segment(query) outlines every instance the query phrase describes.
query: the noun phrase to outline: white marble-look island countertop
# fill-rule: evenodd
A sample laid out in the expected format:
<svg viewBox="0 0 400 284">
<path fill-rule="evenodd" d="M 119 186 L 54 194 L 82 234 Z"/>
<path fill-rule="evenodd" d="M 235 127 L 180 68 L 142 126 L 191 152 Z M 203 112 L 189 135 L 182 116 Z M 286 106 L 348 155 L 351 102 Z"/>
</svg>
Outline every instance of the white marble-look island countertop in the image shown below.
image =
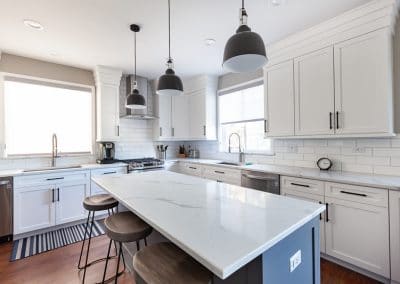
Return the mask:
<svg viewBox="0 0 400 284">
<path fill-rule="evenodd" d="M 323 205 L 289 198 L 254 190 L 163 170 L 156 171 L 133 173 L 126 175 L 95 177 L 91 179 L 163 235 L 198 261 L 220 278 L 224 279 L 244 266 L 309 222 L 318 218 L 319 214 L 326 209 Z"/>
</svg>

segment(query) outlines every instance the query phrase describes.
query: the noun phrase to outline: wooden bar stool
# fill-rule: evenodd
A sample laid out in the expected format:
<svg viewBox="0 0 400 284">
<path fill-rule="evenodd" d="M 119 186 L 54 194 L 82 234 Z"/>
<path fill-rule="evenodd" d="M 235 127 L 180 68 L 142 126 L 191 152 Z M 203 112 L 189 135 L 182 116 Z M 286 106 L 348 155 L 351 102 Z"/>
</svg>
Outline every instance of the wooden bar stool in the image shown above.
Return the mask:
<svg viewBox="0 0 400 284">
<path fill-rule="evenodd" d="M 137 252 L 133 258 L 133 266 L 136 284 L 185 284 L 189 283 L 194 284 L 207 284 L 212 283 L 213 274 L 183 251 L 171 243 L 164 242 L 149 246 Z"/>
<path fill-rule="evenodd" d="M 147 247 L 146 237 L 150 235 L 153 229 L 146 223 L 132 212 L 127 211 L 125 212 L 118 213 L 106 218 L 104 223 L 107 236 L 110 238 L 104 271 L 102 283 L 104 283 L 114 279 L 117 284 L 117 279 L 125 270 L 125 262 L 122 249 L 122 243 L 131 242 L 136 242 L 138 252 L 140 248 L 139 241 L 143 239 Z M 115 276 L 105 280 L 107 269 L 108 261 L 110 257 L 110 253 L 111 245 L 113 241 L 119 242 L 119 248 L 116 272 Z M 119 268 L 121 256 L 123 261 L 124 266 L 123 270 L 119 273 Z"/>
<path fill-rule="evenodd" d="M 78 269 L 84 269 L 82 284 L 85 282 L 86 270 L 89 266 L 95 263 L 106 260 L 104 258 L 95 260 L 89 263 L 88 262 L 91 241 L 93 229 L 94 222 L 95 212 L 107 210 L 110 217 L 113 213 L 114 215 L 114 210 L 112 210 L 118 206 L 118 201 L 114 199 L 111 195 L 107 194 L 99 194 L 84 198 L 83 207 L 88 211 L 88 215 L 85 228 L 84 237 L 82 244 L 78 265 Z M 87 246 L 85 264 L 82 266 L 81 262 L 84 248 L 87 238 L 88 234 L 88 244 Z M 88 233 L 89 221 L 90 223 L 90 229 L 89 233 Z"/>
</svg>

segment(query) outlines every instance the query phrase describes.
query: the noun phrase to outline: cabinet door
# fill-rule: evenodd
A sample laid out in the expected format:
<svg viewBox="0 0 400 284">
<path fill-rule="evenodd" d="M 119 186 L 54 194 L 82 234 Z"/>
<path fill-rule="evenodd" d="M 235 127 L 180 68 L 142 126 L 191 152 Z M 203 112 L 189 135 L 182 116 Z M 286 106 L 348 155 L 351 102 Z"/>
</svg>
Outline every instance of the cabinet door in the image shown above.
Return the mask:
<svg viewBox="0 0 400 284">
<path fill-rule="evenodd" d="M 57 187 L 56 202 L 56 224 L 61 224 L 83 219 L 87 217 L 87 213 L 83 207 L 82 203 L 84 199 L 89 193 L 89 184 L 84 181 L 80 183 L 62 184 Z"/>
<path fill-rule="evenodd" d="M 372 33 L 349 40 L 339 44 L 335 45 L 335 107 L 338 115 L 336 128 L 336 133 L 341 134 L 384 134 L 393 132 L 393 121 L 392 98 L 393 94 L 392 83 L 392 62 L 391 37 L 388 31 L 377 31 Z"/>
<path fill-rule="evenodd" d="M 390 251 L 391 259 L 391 279 L 400 283 L 400 224 L 400 191 L 390 191 L 389 195 L 390 221 L 390 243 L 391 253 Z"/>
<path fill-rule="evenodd" d="M 321 196 L 302 192 L 299 192 L 282 187 L 281 190 L 281 195 L 288 196 L 286 197 L 291 197 L 307 201 L 315 202 L 321 204 L 325 204 L 324 197 L 325 196 Z M 320 218 L 320 250 L 323 254 L 324 253 L 326 252 L 325 235 L 325 213 L 321 213 Z"/>
<path fill-rule="evenodd" d="M 325 197 L 325 201 L 329 204 L 328 211 L 328 218 L 326 224 L 326 253 L 332 256 L 359 267 L 388 278 L 390 277 L 389 250 L 389 225 L 388 208 L 353 202 L 329 197 Z"/>
<path fill-rule="evenodd" d="M 36 230 L 46 228 L 55 225 L 55 204 L 53 201 L 53 186 L 33 186 L 14 190 L 14 234 L 18 234 Z"/>
<path fill-rule="evenodd" d="M 334 108 L 334 71 L 333 46 L 298 58 L 294 60 L 295 96 L 295 131 L 296 135 L 315 135 L 334 134 L 333 120 Z"/>
<path fill-rule="evenodd" d="M 265 98 L 265 127 L 266 137 L 275 137 L 294 136 L 294 96 L 293 61 L 282 63 L 268 68 L 264 70 Z"/>
<path fill-rule="evenodd" d="M 188 95 L 189 99 L 189 114 L 190 122 L 189 131 L 190 139 L 202 139 L 206 138 L 206 113 L 205 94 L 205 90 L 201 90 L 196 92 L 195 92 Z"/>
<path fill-rule="evenodd" d="M 158 102 L 158 118 L 159 116 L 158 123 L 158 129 L 155 130 L 158 135 L 159 139 L 171 138 L 171 127 L 172 129 L 171 121 L 172 99 L 170 96 L 164 96 L 156 95 L 156 99 Z"/>
<path fill-rule="evenodd" d="M 119 138 L 119 86 L 116 85 L 102 84 L 98 87 L 97 94 L 97 141 L 117 141 Z"/>
<path fill-rule="evenodd" d="M 185 95 L 177 96 L 172 97 L 172 138 L 177 139 L 187 139 L 189 136 L 189 116 L 190 118 L 189 109 L 189 96 Z"/>
</svg>

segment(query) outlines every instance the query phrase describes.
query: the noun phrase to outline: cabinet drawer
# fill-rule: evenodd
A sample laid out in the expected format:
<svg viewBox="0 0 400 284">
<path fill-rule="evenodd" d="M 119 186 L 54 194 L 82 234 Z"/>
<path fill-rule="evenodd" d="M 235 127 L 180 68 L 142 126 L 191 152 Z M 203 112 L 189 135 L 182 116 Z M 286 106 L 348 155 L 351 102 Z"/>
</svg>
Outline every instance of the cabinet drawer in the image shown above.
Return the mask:
<svg viewBox="0 0 400 284">
<path fill-rule="evenodd" d="M 206 166 L 208 167 L 204 167 L 203 176 L 205 178 L 227 183 L 229 184 L 240 185 L 241 183 L 241 171 L 239 170 L 231 169 L 223 167 L 218 167 Z"/>
<path fill-rule="evenodd" d="M 358 186 L 345 184 L 335 183 L 326 183 L 325 192 L 325 196 L 328 197 L 360 203 L 384 207 L 388 208 L 388 190 L 375 188 Z"/>
<path fill-rule="evenodd" d="M 89 181 L 90 179 L 90 171 L 77 171 L 71 172 L 67 172 L 49 173 L 40 174 L 26 175 L 15 177 L 14 182 L 14 187 L 17 188 L 31 186 L 39 185 L 56 184 L 86 180 Z"/>
<path fill-rule="evenodd" d="M 196 176 L 201 176 L 202 174 L 202 169 L 203 167 L 201 165 L 192 163 L 185 163 L 181 165 L 182 172 L 185 174 Z"/>
<path fill-rule="evenodd" d="M 92 178 L 94 176 L 106 175 L 111 174 L 123 174 L 127 173 L 127 168 L 125 167 L 117 167 L 113 168 L 110 168 L 91 170 L 91 174 Z"/>
<path fill-rule="evenodd" d="M 300 192 L 308 193 L 313 194 L 324 195 L 324 182 L 310 179 L 299 178 L 283 176 L 281 178 L 281 188 L 284 189 L 288 189 Z"/>
</svg>

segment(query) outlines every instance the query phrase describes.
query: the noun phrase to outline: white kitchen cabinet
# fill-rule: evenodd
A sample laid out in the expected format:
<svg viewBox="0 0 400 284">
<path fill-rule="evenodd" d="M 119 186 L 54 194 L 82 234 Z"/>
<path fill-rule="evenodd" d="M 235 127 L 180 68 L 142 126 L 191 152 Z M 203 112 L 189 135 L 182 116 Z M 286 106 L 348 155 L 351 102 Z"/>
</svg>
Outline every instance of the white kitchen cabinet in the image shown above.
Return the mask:
<svg viewBox="0 0 400 284">
<path fill-rule="evenodd" d="M 82 203 L 86 196 L 89 196 L 90 189 L 90 185 L 87 181 L 83 181 L 78 183 L 62 184 L 56 187 L 56 224 L 61 224 L 83 219 L 87 217 L 87 212 L 83 207 Z"/>
<path fill-rule="evenodd" d="M 333 116 L 334 112 L 334 70 L 333 47 L 329 47 L 322 50 L 317 51 L 295 59 L 294 64 L 295 92 L 295 131 L 296 135 L 315 135 L 334 134 Z"/>
<path fill-rule="evenodd" d="M 333 183 L 326 183 L 326 192 L 325 201 L 328 205 L 326 215 L 326 253 L 329 255 L 372 272 L 387 278 L 390 278 L 389 236 L 388 195 L 387 190 Z"/>
<path fill-rule="evenodd" d="M 217 136 L 216 113 L 216 102 L 217 78 L 209 76 L 197 76 L 183 81 L 184 89 L 184 95 L 172 97 L 170 96 L 156 96 L 155 105 L 155 113 L 159 118 L 154 125 L 154 133 L 155 139 L 161 141 L 178 140 L 215 140 Z"/>
<path fill-rule="evenodd" d="M 335 104 L 337 125 L 336 126 L 336 133 L 341 134 L 377 134 L 375 135 L 393 134 L 393 112 L 392 55 L 392 43 L 390 31 L 386 30 L 379 30 L 335 45 Z"/>
<path fill-rule="evenodd" d="M 191 163 L 179 163 L 179 172 L 185 174 L 193 176 L 202 176 L 203 168 L 203 166 L 199 164 Z"/>
<path fill-rule="evenodd" d="M 14 189 L 14 234 L 17 234 L 49 227 L 56 225 L 55 204 L 53 201 L 54 187 L 47 185 L 43 185 L 41 186 L 34 186 Z"/>
<path fill-rule="evenodd" d="M 324 196 L 297 191 L 285 187 L 281 187 L 281 195 L 294 198 L 317 203 L 321 204 L 325 204 L 325 200 Z M 327 252 L 326 251 L 325 236 L 325 213 L 321 213 L 320 216 L 320 251 L 323 253 Z"/>
<path fill-rule="evenodd" d="M 400 191 L 390 191 L 389 194 L 390 221 L 390 245 L 391 267 L 391 279 L 396 282 L 400 283 Z"/>
<path fill-rule="evenodd" d="M 208 179 L 229 184 L 236 185 L 241 185 L 241 170 L 237 169 L 229 168 L 225 167 L 205 166 L 203 166 L 203 170 L 202 177 Z"/>
<path fill-rule="evenodd" d="M 156 140 L 167 140 L 171 139 L 172 135 L 172 125 L 171 118 L 172 104 L 172 100 L 171 96 L 165 96 L 155 95 L 155 114 L 158 118 L 154 124 L 154 134 Z"/>
<path fill-rule="evenodd" d="M 172 111 L 171 115 L 172 127 L 172 139 L 189 139 L 189 129 L 190 125 L 189 120 L 190 115 L 189 110 L 189 96 L 185 95 L 178 96 L 172 96 Z"/>
<path fill-rule="evenodd" d="M 325 204 L 325 183 L 321 181 L 301 178 L 293 177 L 281 176 L 281 195 L 296 198 L 303 200 L 310 201 L 322 204 Z M 321 213 L 320 218 L 320 249 L 322 253 L 325 253 L 325 213 Z"/>
<path fill-rule="evenodd" d="M 119 92 L 120 82 L 122 75 L 122 71 L 120 70 L 102 66 L 98 66 L 95 71 L 96 89 L 96 111 L 97 141 L 115 141 L 119 140 Z"/>
<path fill-rule="evenodd" d="M 121 167 L 117 167 L 103 168 L 99 169 L 91 170 L 91 177 L 102 176 L 107 175 L 126 174 L 127 172 L 127 168 L 128 167 L 125 166 Z M 95 183 L 91 180 L 90 191 L 90 195 L 103 194 L 107 193 Z"/>
<path fill-rule="evenodd" d="M 89 195 L 90 187 L 90 171 L 73 171 L 71 172 L 49 173 L 18 176 L 14 178 L 14 234 L 20 234 L 82 219 L 87 217 L 82 205 L 84 198 Z"/>
<path fill-rule="evenodd" d="M 294 128 L 294 89 L 293 66 L 293 60 L 269 67 L 264 70 L 265 112 L 265 129 L 266 137 L 278 137 L 293 136 L 295 135 Z"/>
</svg>

